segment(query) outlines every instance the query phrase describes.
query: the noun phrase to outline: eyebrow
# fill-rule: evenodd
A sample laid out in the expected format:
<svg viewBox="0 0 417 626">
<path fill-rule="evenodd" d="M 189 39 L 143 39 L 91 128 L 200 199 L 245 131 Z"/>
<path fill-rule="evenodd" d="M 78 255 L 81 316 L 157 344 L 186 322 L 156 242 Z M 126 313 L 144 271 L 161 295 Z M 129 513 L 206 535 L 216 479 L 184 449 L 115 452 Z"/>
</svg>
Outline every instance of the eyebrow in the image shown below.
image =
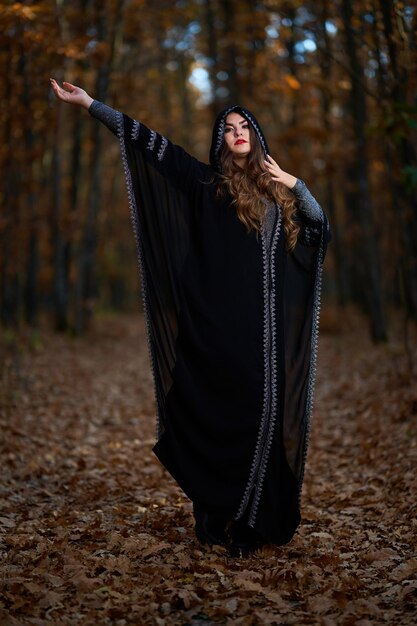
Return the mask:
<svg viewBox="0 0 417 626">
<path fill-rule="evenodd" d="M 245 119 L 241 121 L 240 120 L 239 124 L 248 123 L 248 120 Z M 226 121 L 225 126 L 230 126 L 234 127 L 234 124 L 232 123 L 227 123 Z"/>
</svg>

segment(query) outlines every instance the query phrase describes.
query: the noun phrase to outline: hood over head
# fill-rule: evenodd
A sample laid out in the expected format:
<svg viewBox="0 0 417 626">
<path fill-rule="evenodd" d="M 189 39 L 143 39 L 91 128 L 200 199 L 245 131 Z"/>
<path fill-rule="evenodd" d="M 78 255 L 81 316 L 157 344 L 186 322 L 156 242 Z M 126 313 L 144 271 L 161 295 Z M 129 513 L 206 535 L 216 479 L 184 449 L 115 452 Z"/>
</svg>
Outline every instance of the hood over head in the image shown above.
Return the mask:
<svg viewBox="0 0 417 626">
<path fill-rule="evenodd" d="M 216 172 L 221 173 L 220 157 L 220 153 L 224 143 L 224 129 L 227 115 L 232 112 L 237 112 L 250 122 L 260 142 L 266 156 L 269 152 L 265 137 L 254 115 L 246 108 L 237 105 L 233 105 L 226 108 L 219 113 L 215 121 L 213 129 L 212 140 L 210 151 L 210 164 Z"/>
</svg>

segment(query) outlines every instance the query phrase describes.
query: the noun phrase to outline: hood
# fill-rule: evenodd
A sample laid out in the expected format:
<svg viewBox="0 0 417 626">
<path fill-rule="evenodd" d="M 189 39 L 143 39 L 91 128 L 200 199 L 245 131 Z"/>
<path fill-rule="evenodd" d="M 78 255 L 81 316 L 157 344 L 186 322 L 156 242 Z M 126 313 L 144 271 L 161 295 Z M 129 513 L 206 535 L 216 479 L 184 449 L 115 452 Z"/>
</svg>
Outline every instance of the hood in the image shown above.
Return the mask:
<svg viewBox="0 0 417 626">
<path fill-rule="evenodd" d="M 265 155 L 269 152 L 265 137 L 254 115 L 247 109 L 238 105 L 234 105 L 226 108 L 219 113 L 215 121 L 213 129 L 212 140 L 210 151 L 210 164 L 216 172 L 221 173 L 221 169 L 219 156 L 224 143 L 224 128 L 227 115 L 232 112 L 237 112 L 250 122 L 263 148 Z"/>
</svg>

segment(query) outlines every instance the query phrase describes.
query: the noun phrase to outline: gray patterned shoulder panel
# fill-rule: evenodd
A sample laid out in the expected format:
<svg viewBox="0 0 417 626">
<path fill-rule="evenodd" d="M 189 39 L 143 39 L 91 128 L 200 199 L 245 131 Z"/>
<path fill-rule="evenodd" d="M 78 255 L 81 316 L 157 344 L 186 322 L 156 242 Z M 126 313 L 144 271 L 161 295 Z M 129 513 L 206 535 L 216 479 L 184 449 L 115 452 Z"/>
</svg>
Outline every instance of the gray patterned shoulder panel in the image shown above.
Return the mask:
<svg viewBox="0 0 417 626">
<path fill-rule="evenodd" d="M 93 100 L 88 110 L 91 115 L 106 125 L 110 131 L 117 135 L 118 123 L 118 118 L 119 112 L 105 104 L 97 100 Z"/>
<path fill-rule="evenodd" d="M 299 201 L 300 207 L 300 211 L 306 215 L 309 218 L 316 221 L 322 222 L 324 221 L 323 210 L 317 201 L 306 186 L 305 182 L 298 178 L 295 186 L 291 190 Z"/>
</svg>

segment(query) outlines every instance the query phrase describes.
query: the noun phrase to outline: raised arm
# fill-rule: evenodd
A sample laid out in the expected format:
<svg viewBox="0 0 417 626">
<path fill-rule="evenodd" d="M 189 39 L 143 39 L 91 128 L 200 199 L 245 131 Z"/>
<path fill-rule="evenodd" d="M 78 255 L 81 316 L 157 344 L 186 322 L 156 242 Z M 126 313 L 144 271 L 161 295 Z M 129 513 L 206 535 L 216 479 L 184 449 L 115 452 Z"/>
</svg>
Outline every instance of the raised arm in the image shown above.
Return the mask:
<svg viewBox="0 0 417 626">
<path fill-rule="evenodd" d="M 124 144 L 125 148 L 140 151 L 145 159 L 157 170 L 177 187 L 188 193 L 194 189 L 194 184 L 201 182 L 207 182 L 212 175 L 210 168 L 190 155 L 182 148 L 174 144 L 164 136 L 149 128 L 144 124 L 92 98 L 81 88 L 66 82 L 63 83 L 64 88 L 60 87 L 54 79 L 50 79 L 52 87 L 57 98 L 65 102 L 77 105 L 88 110 L 91 115 L 106 125 Z"/>
</svg>

